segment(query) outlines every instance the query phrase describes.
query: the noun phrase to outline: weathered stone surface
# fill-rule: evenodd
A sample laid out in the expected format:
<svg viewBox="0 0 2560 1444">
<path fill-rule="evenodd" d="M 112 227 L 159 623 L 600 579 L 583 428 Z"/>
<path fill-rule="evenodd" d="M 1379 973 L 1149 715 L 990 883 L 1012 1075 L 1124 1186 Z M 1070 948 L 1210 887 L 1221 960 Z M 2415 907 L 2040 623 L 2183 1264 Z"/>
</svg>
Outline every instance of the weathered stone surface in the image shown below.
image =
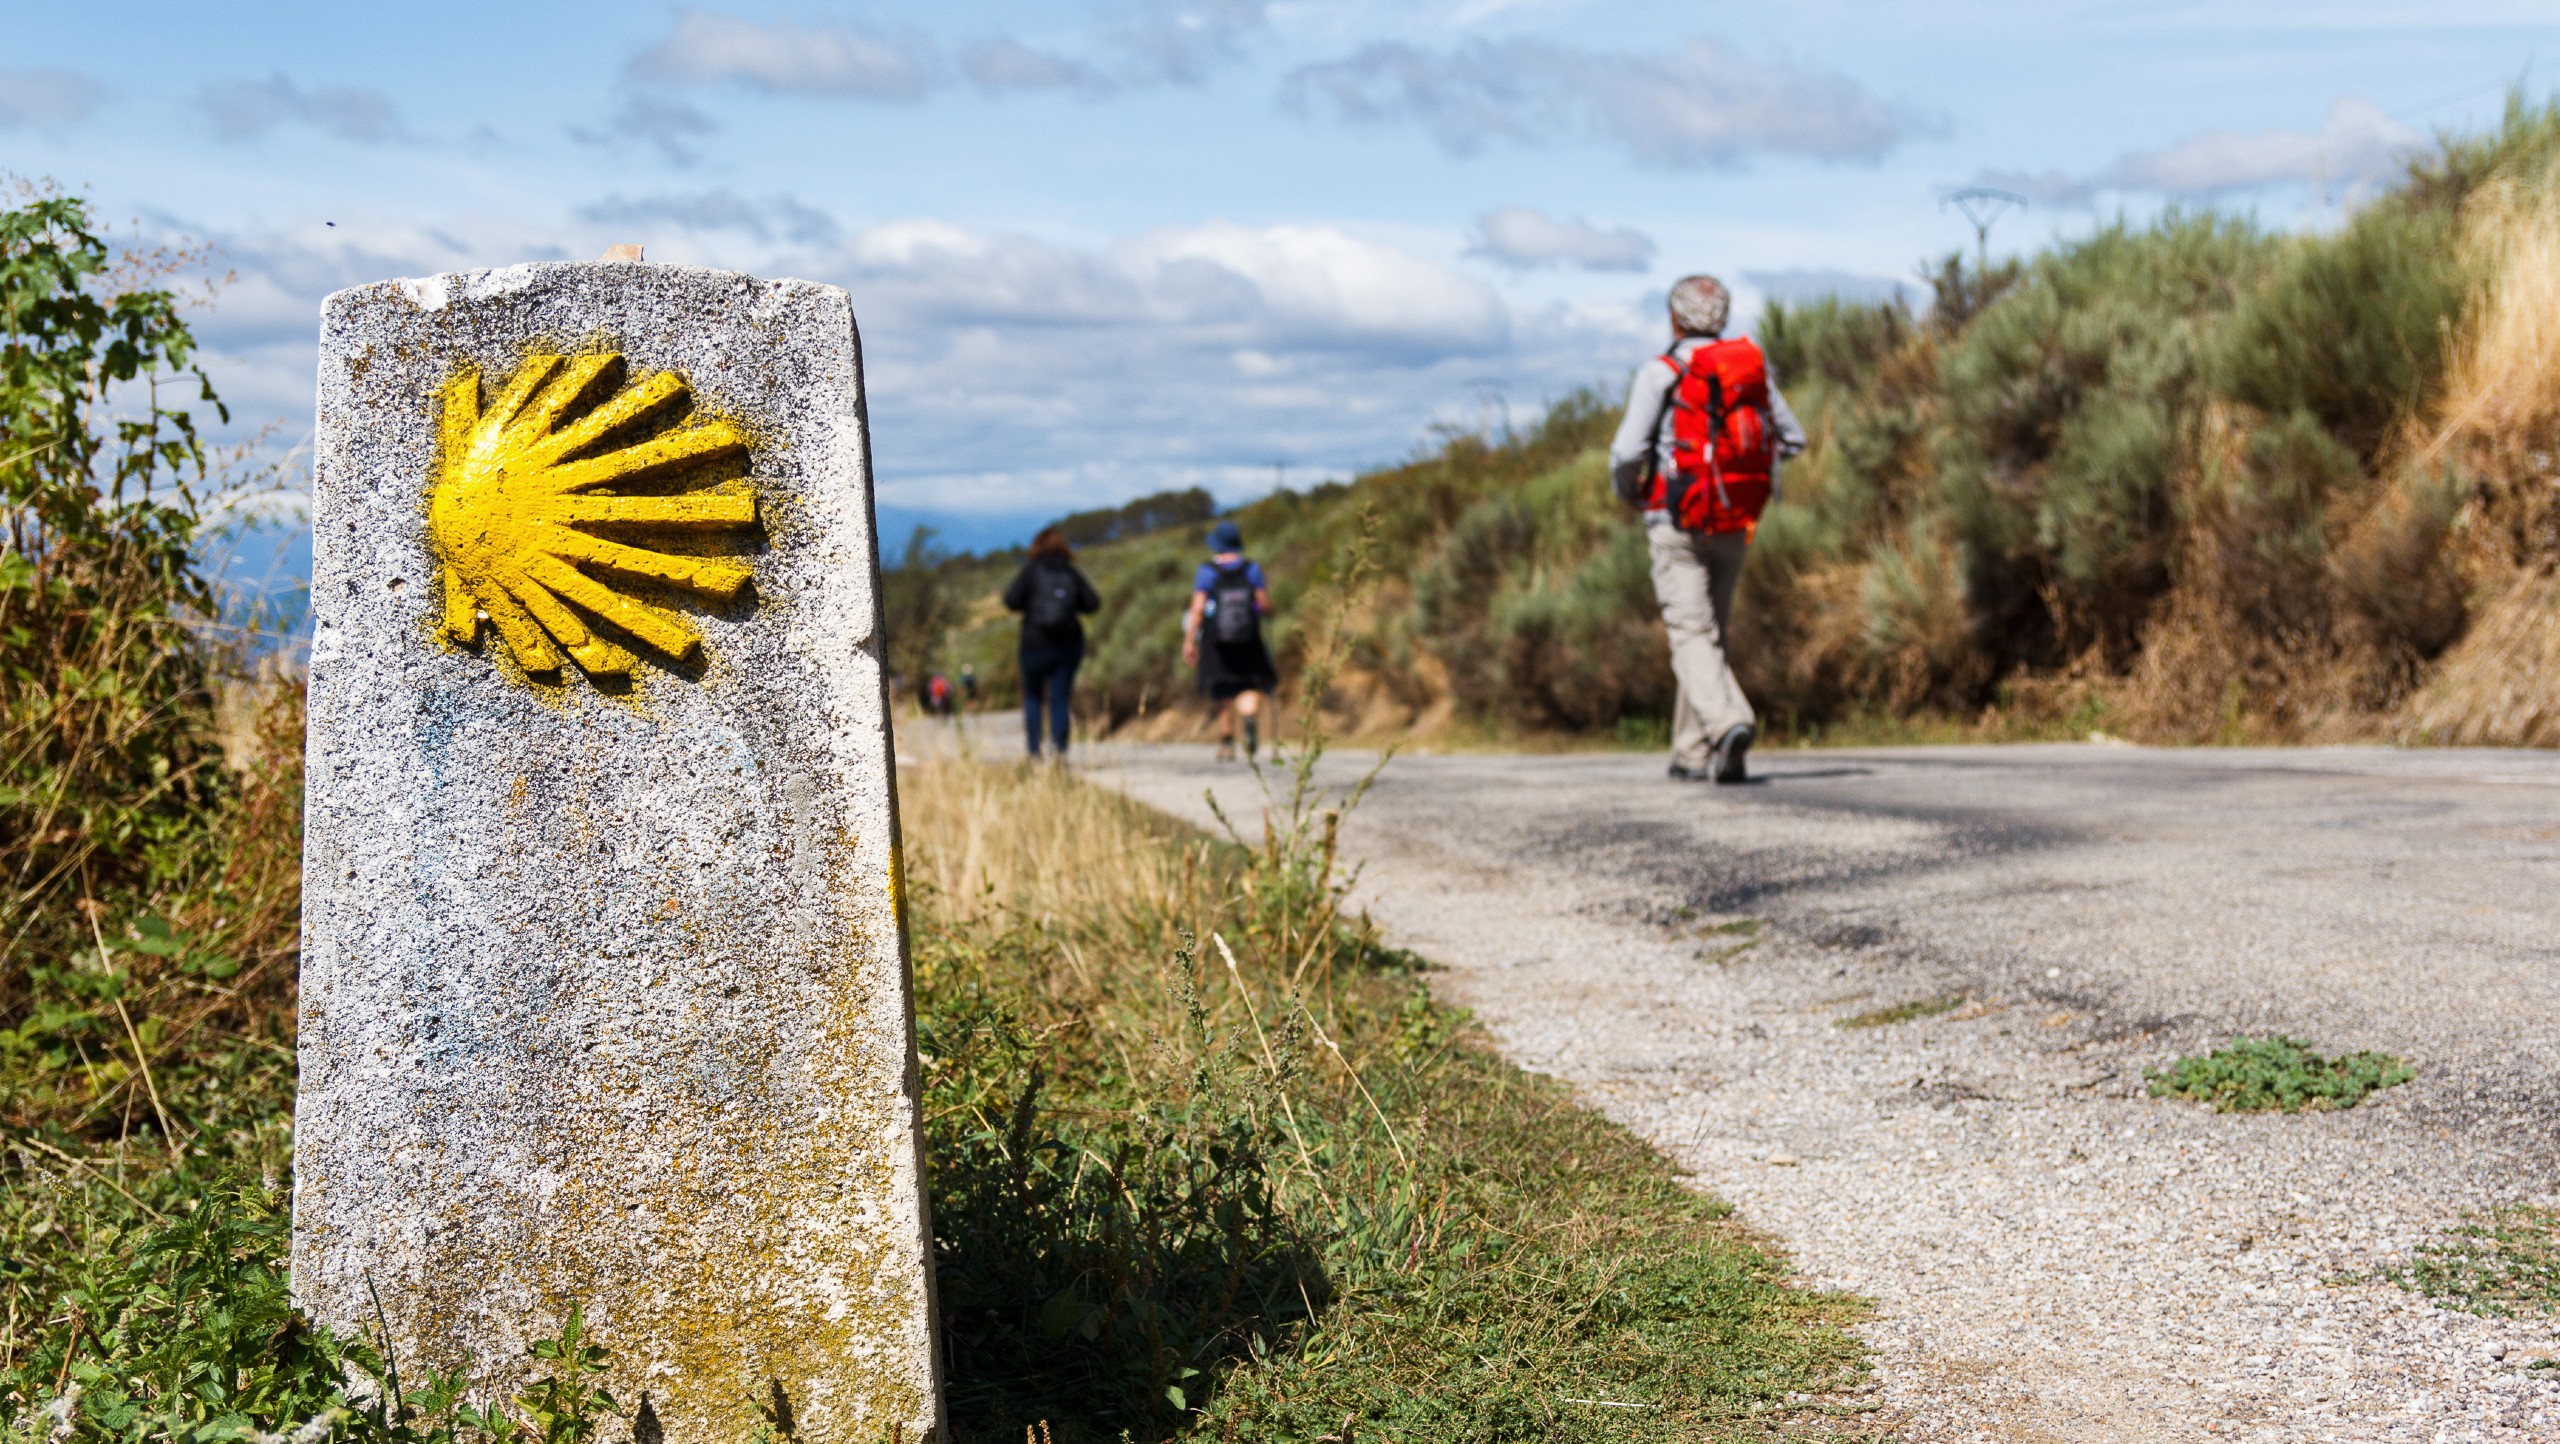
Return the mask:
<svg viewBox="0 0 2560 1444">
<path fill-rule="evenodd" d="M 857 340 L 847 294 L 832 287 L 667 266 L 541 264 L 366 286 L 331 296 L 324 309 L 314 490 L 315 568 L 293 1281 L 303 1305 L 333 1326 L 371 1334 L 374 1290 L 402 1360 L 471 1367 L 493 1392 L 530 1377 L 524 1348 L 582 1305 L 626 1409 L 647 1406 L 673 1444 L 746 1439 L 776 1382 L 811 1444 L 928 1437 L 940 1421 L 886 696 L 879 658 L 877 568 Z M 683 556 L 727 553 L 678 586 L 586 561 L 581 571 L 702 638 L 699 655 L 677 662 L 637 632 L 595 627 L 580 663 L 530 674 L 491 624 L 468 646 L 447 636 L 447 516 L 430 537 L 429 491 L 459 442 L 438 433 L 455 378 L 477 367 L 480 405 L 504 409 L 503 387 L 529 354 L 618 352 L 583 401 L 671 372 L 692 387 L 692 424 L 727 451 L 693 474 L 660 471 L 600 488 L 628 495 L 755 495 L 754 525 L 654 530 L 584 515 L 568 529 Z M 753 581 L 719 601 L 741 562 Z"/>
</svg>

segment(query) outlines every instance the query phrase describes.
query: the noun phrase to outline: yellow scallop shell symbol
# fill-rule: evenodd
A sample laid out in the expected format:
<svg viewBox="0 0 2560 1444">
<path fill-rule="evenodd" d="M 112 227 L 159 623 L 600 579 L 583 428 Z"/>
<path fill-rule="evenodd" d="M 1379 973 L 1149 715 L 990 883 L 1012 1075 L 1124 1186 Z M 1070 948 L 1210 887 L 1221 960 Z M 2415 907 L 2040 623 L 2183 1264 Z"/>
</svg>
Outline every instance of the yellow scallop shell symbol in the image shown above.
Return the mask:
<svg viewBox="0 0 2560 1444">
<path fill-rule="evenodd" d="M 623 370 L 619 355 L 529 355 L 484 410 L 478 371 L 460 373 L 442 389 L 441 448 L 428 502 L 428 532 L 442 566 L 443 630 L 452 640 L 469 646 L 486 619 L 525 672 L 557 672 L 564 653 L 590 675 L 628 676 L 638 659 L 611 636 L 625 636 L 680 662 L 699 653 L 700 635 L 680 613 L 627 594 L 630 582 L 655 583 L 727 602 L 752 579 L 750 568 L 735 558 L 655 550 L 645 543 L 683 536 L 698 540 L 753 527 L 756 499 L 742 478 L 750 438 L 723 418 L 664 424 L 685 409 L 690 387 L 673 372 L 659 372 L 617 393 Z"/>
</svg>

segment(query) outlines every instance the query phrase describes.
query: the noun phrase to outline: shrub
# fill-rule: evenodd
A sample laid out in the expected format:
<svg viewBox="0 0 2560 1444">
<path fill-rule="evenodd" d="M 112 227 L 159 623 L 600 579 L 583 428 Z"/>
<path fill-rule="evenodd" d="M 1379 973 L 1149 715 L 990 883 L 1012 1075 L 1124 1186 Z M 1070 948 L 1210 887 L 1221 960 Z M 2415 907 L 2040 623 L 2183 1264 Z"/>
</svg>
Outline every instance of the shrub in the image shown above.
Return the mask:
<svg viewBox="0 0 2560 1444">
<path fill-rule="evenodd" d="M 2447 337 L 2476 281 L 2462 260 L 2452 210 L 2390 198 L 2364 208 L 2337 237 L 2310 237 L 2288 243 L 2271 279 L 2242 298 L 2215 358 L 2216 379 L 2222 392 L 2273 416 L 2308 412 L 2371 465 L 2398 428 L 2424 409 L 2444 373 Z"/>
<path fill-rule="evenodd" d="M 111 253 L 78 199 L 40 196 L 0 214 L 0 505 L 7 507 L 5 550 L 0 550 L 0 877 L 0 937 L 0 1017 L 9 1012 L 33 937 L 78 932 L 70 899 L 143 882 L 148 848 L 171 837 L 216 784 L 206 669 L 188 636 L 213 601 L 192 560 L 199 515 L 192 481 L 203 477 L 206 457 L 190 411 L 165 403 L 175 377 L 219 413 L 219 403 L 193 363 L 194 343 L 172 292 L 117 282 Z"/>
<path fill-rule="evenodd" d="M 2207 334 L 2262 268 L 2271 243 L 2246 224 L 2220 217 L 2172 215 L 2146 231 L 2122 222 L 2044 256 L 1952 344 L 1943 367 L 1946 422 L 1937 449 L 1945 507 L 1967 561 L 1970 591 L 1994 674 L 2019 664 L 2050 664 L 2094 641 L 2124 653 L 2152 600 L 2167 586 L 2172 533 L 2171 479 L 2190 442 Z"/>
</svg>

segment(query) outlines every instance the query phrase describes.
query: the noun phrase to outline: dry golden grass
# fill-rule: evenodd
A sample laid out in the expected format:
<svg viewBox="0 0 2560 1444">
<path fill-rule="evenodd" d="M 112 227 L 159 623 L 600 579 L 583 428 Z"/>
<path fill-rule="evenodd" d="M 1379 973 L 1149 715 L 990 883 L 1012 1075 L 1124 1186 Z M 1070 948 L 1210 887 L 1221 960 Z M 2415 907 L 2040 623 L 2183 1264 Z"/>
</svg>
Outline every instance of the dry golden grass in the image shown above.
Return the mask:
<svg viewBox="0 0 2560 1444">
<path fill-rule="evenodd" d="M 2439 421 L 2419 456 L 2422 462 L 2465 445 L 2485 442 L 2502 449 L 2547 442 L 2560 418 L 2560 175 L 2547 175 L 2532 185 L 2505 178 L 2484 186 L 2465 217 L 2465 243 L 2489 282 L 2455 342 Z"/>
<path fill-rule="evenodd" d="M 1106 789 L 1081 784 L 1057 768 L 997 765 L 954 757 L 923 759 L 900 772 L 900 807 L 909 880 L 930 905 L 963 926 L 987 920 L 1000 910 L 1045 925 L 1152 906 L 1172 910 L 1189 886 L 1177 827 Z"/>
<path fill-rule="evenodd" d="M 2560 477 L 2560 171 L 2527 182 L 2504 178 L 2483 188 L 2466 213 L 2466 244 L 2488 282 L 2454 342 L 2443 406 L 2415 455 L 2423 466 L 2458 464 L 2475 480 L 2475 495 L 2454 524 L 2477 615 L 2402 711 L 2403 731 L 2411 740 L 2478 745 L 2560 746 L 2560 587 L 2549 574 L 2552 547 L 2560 538 L 2560 501 L 2552 484 Z"/>
<path fill-rule="evenodd" d="M 2560 746 L 2560 582 L 2546 576 L 2529 576 L 2516 581 L 2484 609 L 2461 642 L 2447 653 L 2434 678 L 2413 700 L 2407 712 L 2412 740 L 2459 745 Z"/>
</svg>

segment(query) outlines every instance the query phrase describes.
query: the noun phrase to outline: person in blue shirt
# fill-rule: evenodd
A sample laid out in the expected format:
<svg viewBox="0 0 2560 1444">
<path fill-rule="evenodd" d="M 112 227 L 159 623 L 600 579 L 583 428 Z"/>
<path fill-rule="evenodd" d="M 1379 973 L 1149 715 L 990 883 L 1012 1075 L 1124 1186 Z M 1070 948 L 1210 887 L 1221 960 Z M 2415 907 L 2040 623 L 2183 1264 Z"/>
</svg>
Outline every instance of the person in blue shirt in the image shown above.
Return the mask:
<svg viewBox="0 0 2560 1444">
<path fill-rule="evenodd" d="M 1230 521 L 1218 523 L 1207 539 L 1214 555 L 1199 567 L 1184 624 L 1183 654 L 1186 665 L 1196 666 L 1201 693 L 1218 704 L 1219 760 L 1234 759 L 1236 722 L 1242 717 L 1245 755 L 1249 761 L 1258 749 L 1258 712 L 1264 695 L 1277 688 L 1276 670 L 1261 628 L 1271 606 L 1266 580 L 1258 564 L 1243 557 L 1240 529 Z"/>
</svg>

